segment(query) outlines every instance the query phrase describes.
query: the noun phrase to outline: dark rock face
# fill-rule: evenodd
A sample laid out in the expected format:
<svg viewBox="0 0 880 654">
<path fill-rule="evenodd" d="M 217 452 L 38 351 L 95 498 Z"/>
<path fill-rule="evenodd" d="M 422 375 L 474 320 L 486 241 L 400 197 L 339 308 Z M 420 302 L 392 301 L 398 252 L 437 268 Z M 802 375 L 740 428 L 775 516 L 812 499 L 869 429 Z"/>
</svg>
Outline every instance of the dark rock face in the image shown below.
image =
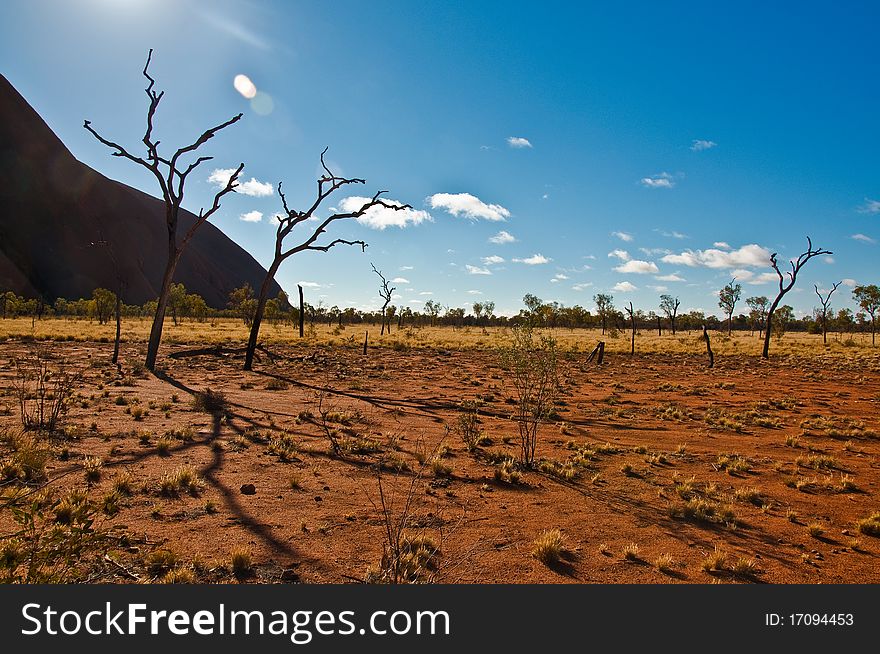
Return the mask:
<svg viewBox="0 0 880 654">
<path fill-rule="evenodd" d="M 90 248 L 88 244 L 102 237 L 112 243 L 126 286 L 124 302 L 141 304 L 157 297 L 167 256 L 167 237 L 163 201 L 105 177 L 76 159 L 27 102 L 0 74 L 0 290 L 11 290 L 28 297 L 76 299 L 89 296 L 95 287 L 116 288 L 116 277 L 109 256 L 100 248 Z M 225 308 L 229 292 L 246 282 L 256 289 L 262 283 L 266 270 L 248 253 L 209 222 L 198 230 L 177 267 L 175 281 L 184 284 L 189 292 L 200 294 L 212 308 Z M 184 233 L 196 218 L 192 213 L 182 211 L 178 234 Z M 275 296 L 280 289 L 276 283 L 269 294 Z"/>
</svg>

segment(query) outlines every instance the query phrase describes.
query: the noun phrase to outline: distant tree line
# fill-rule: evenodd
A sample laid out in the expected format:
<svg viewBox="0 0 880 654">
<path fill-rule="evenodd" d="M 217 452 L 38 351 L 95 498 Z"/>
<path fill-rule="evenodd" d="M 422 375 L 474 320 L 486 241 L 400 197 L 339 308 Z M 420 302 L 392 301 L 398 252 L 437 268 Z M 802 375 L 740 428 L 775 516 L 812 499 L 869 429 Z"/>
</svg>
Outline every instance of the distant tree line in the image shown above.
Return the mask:
<svg viewBox="0 0 880 654">
<path fill-rule="evenodd" d="M 747 297 L 745 301 L 748 312 L 735 314 L 731 298 L 740 294 L 734 289 L 722 290 L 718 298 L 724 312 L 721 317 L 694 310 L 679 314 L 680 300 L 670 295 L 661 295 L 656 309 L 634 309 L 632 315 L 616 307 L 611 294 L 598 294 L 593 298 L 595 306 L 591 311 L 579 305 L 567 306 L 557 302 L 546 302 L 531 293 L 523 297 L 524 307 L 514 316 L 496 316 L 494 301 L 473 302 L 470 308 L 447 306 L 430 299 L 419 311 L 406 306 L 389 304 L 384 310 L 371 311 L 304 302 L 304 319 L 309 324 L 325 324 L 329 327 L 361 324 L 394 326 L 398 328 L 445 326 L 455 329 L 465 327 L 529 326 L 556 329 L 601 329 L 604 333 L 630 330 L 632 323 L 640 331 L 656 330 L 659 334 L 701 330 L 704 325 L 711 330 L 749 332 L 762 337 L 769 303 L 766 296 Z M 853 334 L 875 332 L 875 320 L 880 304 L 880 287 L 871 285 L 855 287 L 851 293 L 859 309 L 835 309 L 828 303 L 813 310 L 811 314 L 798 318 L 790 304 L 777 307 L 772 319 L 773 333 L 779 335 L 790 332 Z M 42 298 L 25 298 L 10 291 L 0 292 L 0 318 L 30 317 L 36 320 L 51 317 L 94 320 L 102 324 L 112 321 L 116 298 L 114 291 L 97 287 L 90 298 L 71 300 L 60 298 L 50 302 Z M 257 307 L 254 289 L 247 284 L 233 290 L 224 309 L 211 308 L 203 298 L 178 283 L 171 286 L 168 305 L 170 320 L 175 324 L 184 321 L 203 322 L 218 318 L 237 318 L 250 327 Z M 291 304 L 282 290 L 277 297 L 267 300 L 263 318 L 271 324 L 299 323 L 299 309 Z M 156 299 L 141 305 L 122 304 L 121 314 L 128 318 L 147 318 L 155 314 Z"/>
</svg>

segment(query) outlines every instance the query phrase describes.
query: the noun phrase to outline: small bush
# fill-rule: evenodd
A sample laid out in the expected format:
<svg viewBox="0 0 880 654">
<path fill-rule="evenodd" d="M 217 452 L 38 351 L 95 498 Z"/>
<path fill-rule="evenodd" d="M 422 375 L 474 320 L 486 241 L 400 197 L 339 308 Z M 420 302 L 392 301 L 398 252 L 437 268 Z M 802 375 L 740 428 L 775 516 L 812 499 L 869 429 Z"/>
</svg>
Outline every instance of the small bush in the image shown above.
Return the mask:
<svg viewBox="0 0 880 654">
<path fill-rule="evenodd" d="M 228 405 L 227 399 L 222 392 L 206 389 L 205 391 L 195 393 L 192 402 L 193 408 L 197 411 L 208 413 L 213 415 L 223 413 L 226 409 Z"/>
<path fill-rule="evenodd" d="M 159 485 L 160 494 L 166 497 L 178 497 L 180 493 L 185 491 L 194 496 L 198 494 L 203 487 L 204 483 L 191 466 L 181 466 L 173 471 L 166 473 L 160 478 Z"/>
<path fill-rule="evenodd" d="M 233 574 L 240 579 L 247 577 L 252 573 L 252 558 L 251 553 L 248 549 L 240 548 L 233 551 L 231 555 L 231 562 Z"/>
<path fill-rule="evenodd" d="M 622 553 L 624 559 L 628 561 L 635 561 L 639 559 L 639 554 L 640 550 L 639 546 L 635 543 L 629 543 L 623 548 Z"/>
<path fill-rule="evenodd" d="M 856 524 L 858 531 L 863 534 L 876 537 L 880 537 L 880 512 L 874 512 L 867 518 L 859 520 Z"/>
<path fill-rule="evenodd" d="M 85 458 L 83 464 L 86 480 L 90 482 L 96 482 L 100 480 L 102 472 L 103 461 L 98 457 L 91 456 Z"/>
<path fill-rule="evenodd" d="M 534 546 L 532 552 L 533 556 L 546 565 L 551 566 L 559 563 L 565 550 L 564 543 L 564 537 L 559 529 L 544 531 L 534 542 Z"/>
</svg>

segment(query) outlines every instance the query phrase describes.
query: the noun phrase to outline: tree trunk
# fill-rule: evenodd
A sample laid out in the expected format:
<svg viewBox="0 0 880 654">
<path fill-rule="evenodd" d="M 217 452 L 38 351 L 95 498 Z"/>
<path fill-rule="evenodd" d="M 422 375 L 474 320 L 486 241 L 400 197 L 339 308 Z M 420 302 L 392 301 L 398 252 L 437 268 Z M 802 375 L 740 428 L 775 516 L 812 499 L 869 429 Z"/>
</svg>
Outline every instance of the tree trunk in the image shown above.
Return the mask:
<svg viewBox="0 0 880 654">
<path fill-rule="evenodd" d="M 157 307 L 154 316 L 149 339 L 145 366 L 149 370 L 154 372 L 168 303 L 170 288 L 180 253 L 173 245 L 170 250 L 157 303 Z"/>
<path fill-rule="evenodd" d="M 299 296 L 299 337 L 302 338 L 304 337 L 304 308 L 303 289 L 301 285 L 297 285 Z"/>
<path fill-rule="evenodd" d="M 705 341 L 708 355 L 709 359 L 709 368 L 714 368 L 714 355 L 711 348 L 710 340 L 709 335 L 707 329 L 705 325 L 703 325 L 703 337 Z"/>
<path fill-rule="evenodd" d="M 120 291 L 116 295 L 115 312 L 116 328 L 113 354 L 112 359 L 112 363 L 115 364 L 118 362 L 119 349 L 120 345 L 121 325 L 121 306 Z"/>
<path fill-rule="evenodd" d="M 261 286 L 257 305 L 251 325 L 251 329 L 247 346 L 244 366 L 244 370 L 251 370 L 252 366 L 262 320 L 268 299 L 268 294 L 269 288 L 280 265 L 281 261 L 276 259 L 269 268 Z"/>
<path fill-rule="evenodd" d="M 661 319 L 658 315 L 657 320 L 658 332 L 658 336 L 662 336 L 662 328 Z"/>
<path fill-rule="evenodd" d="M 728 317 L 728 337 L 730 337 L 732 333 L 732 313 L 730 313 Z"/>
<path fill-rule="evenodd" d="M 631 355 L 634 355 L 635 347 L 635 338 L 636 332 L 635 321 L 633 317 L 632 321 L 631 344 Z"/>
<path fill-rule="evenodd" d="M 823 341 L 823 345 L 827 345 L 827 323 L 825 314 L 823 312 L 822 323 Z"/>
<path fill-rule="evenodd" d="M 765 322 L 764 329 L 764 342 L 762 352 L 762 359 L 769 359 L 769 348 L 772 329 L 772 316 L 776 309 L 784 294 L 780 294 L 774 301 L 768 311 Z"/>
<path fill-rule="evenodd" d="M 674 336 L 676 332 L 675 324 L 676 320 L 676 317 L 674 313 L 671 320 L 672 335 Z"/>
</svg>

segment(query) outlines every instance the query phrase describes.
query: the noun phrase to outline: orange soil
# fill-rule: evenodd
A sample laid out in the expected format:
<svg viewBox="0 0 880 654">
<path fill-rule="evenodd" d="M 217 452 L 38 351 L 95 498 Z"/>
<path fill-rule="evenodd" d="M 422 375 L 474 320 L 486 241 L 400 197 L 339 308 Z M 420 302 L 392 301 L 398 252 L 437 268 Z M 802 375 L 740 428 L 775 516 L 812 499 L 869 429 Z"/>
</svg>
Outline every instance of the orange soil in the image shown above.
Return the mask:
<svg viewBox="0 0 880 654">
<path fill-rule="evenodd" d="M 496 481 L 486 452 L 519 453 L 517 424 L 510 419 L 512 391 L 492 352 L 429 350 L 374 350 L 364 358 L 357 349 L 280 347 L 259 361 L 254 372 L 242 372 L 240 353 L 186 355 L 183 346 L 162 348 L 160 377 L 127 374 L 144 353 L 138 346 L 123 347 L 123 374 L 110 365 L 107 344 L 59 343 L 47 347 L 85 373 L 66 423 L 80 426 L 79 437 L 68 442 L 69 458 L 50 462 L 50 478 L 69 471 L 56 485 L 87 488 L 81 467 L 86 455 L 104 460 L 102 480 L 87 486 L 96 499 L 110 491 L 115 476 L 127 470 L 134 476 L 136 491 L 113 521 L 178 554 L 183 561 L 201 560 L 210 571 L 201 579 L 218 580 L 232 550 L 246 546 L 253 554 L 256 581 L 278 581 L 282 570 L 304 582 L 345 582 L 359 579 L 381 559 L 383 533 L 374 463 L 379 454 L 329 456 L 326 440 L 316 423 L 298 418 L 301 412 L 317 413 L 315 389 L 326 387 L 334 392 L 323 401 L 352 416 L 351 432 L 377 440 L 424 475 L 417 479 L 411 523 L 442 545 L 439 581 L 627 583 L 754 581 L 777 583 L 875 583 L 880 581 L 880 538 L 859 534 L 853 523 L 880 509 L 877 497 L 879 438 L 880 373 L 848 364 L 811 369 L 771 360 L 720 358 L 714 370 L 707 370 L 702 356 L 609 356 L 602 368 L 586 363 L 583 353 L 567 358 L 559 416 L 541 428 L 537 457 L 566 462 L 580 445 L 612 444 L 618 452 L 598 452 L 573 481 L 536 471 L 524 472 L 521 485 Z M 683 504 L 675 484 L 693 478 L 694 497 L 715 496 L 736 513 L 736 528 L 670 516 L 669 507 Z M 455 421 L 462 400 L 482 399 L 481 426 L 493 442 L 474 456 L 445 427 Z M 161 475 L 185 463 L 196 468 L 207 482 L 198 497 L 162 498 L 155 488 Z M 0 426 L 18 425 L 11 360 L 25 352 L 24 343 L 0 343 L 0 410 L 10 408 Z M 758 409 L 772 427 L 745 423 L 740 432 L 705 422 L 707 408 L 740 414 L 771 398 L 790 402 Z M 534 540 L 546 529 L 562 530 L 569 552 L 559 565 L 549 568 L 531 555 Z M 701 562 L 718 547 L 732 563 L 740 557 L 754 559 L 758 572 L 751 576 L 703 572 Z M 190 394 L 207 388 L 223 392 L 230 404 L 228 415 L 217 423 L 191 407 Z M 442 459 L 453 468 L 451 478 L 438 478 L 417 463 L 416 454 L 443 441 L 452 451 Z M 846 435 L 801 427 L 802 420 L 817 415 L 865 423 Z M 266 439 L 285 430 L 301 443 L 294 461 L 284 463 L 268 451 Z M 192 442 L 176 440 L 164 457 L 155 442 L 168 431 L 190 426 L 195 432 Z M 384 473 L 384 481 L 400 505 L 414 473 Z M 751 470 L 730 475 L 718 465 L 719 454 L 745 456 Z M 150 410 L 137 422 L 115 399 L 121 395 Z M 833 456 L 831 469 L 808 468 L 808 456 Z M 735 490 L 756 487 L 761 495 L 755 503 L 732 497 Z M 625 561 L 621 550 L 632 542 L 640 548 L 635 561 Z M 663 553 L 674 561 L 670 571 L 660 572 L 654 562 Z M 848 474 L 857 489 L 843 493 L 838 484 Z M 272 378 L 290 384 L 280 391 L 265 388 Z M 671 404 L 681 411 L 664 419 L 657 412 Z M 820 523 L 822 536 L 811 536 L 806 525 Z M 242 484 L 255 484 L 256 495 L 241 494 Z M 168 415 L 159 407 L 179 395 Z M 154 434 L 146 445 L 137 436 L 144 431 Z M 298 476 L 302 488 L 291 489 L 292 475 Z M 789 435 L 799 438 L 795 448 L 785 443 Z"/>
</svg>

